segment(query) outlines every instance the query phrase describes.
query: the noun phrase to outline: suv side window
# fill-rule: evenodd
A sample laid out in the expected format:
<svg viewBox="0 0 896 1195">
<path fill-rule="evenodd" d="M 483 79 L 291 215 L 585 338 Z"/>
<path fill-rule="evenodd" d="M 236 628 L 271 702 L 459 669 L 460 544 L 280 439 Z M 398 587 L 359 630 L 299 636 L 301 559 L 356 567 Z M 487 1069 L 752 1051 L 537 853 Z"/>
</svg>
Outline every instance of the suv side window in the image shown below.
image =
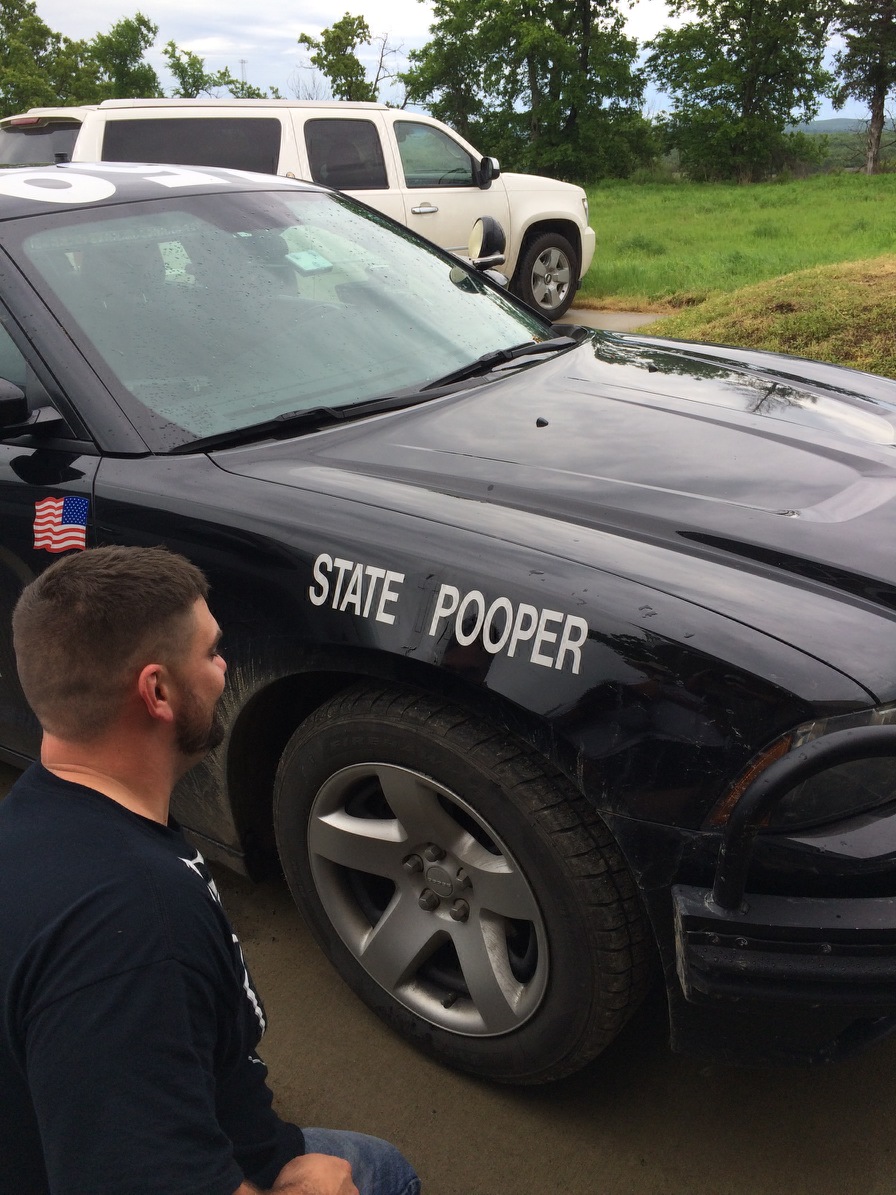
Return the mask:
<svg viewBox="0 0 896 1195">
<path fill-rule="evenodd" d="M 423 124 L 407 121 L 396 121 L 394 126 L 406 184 L 409 188 L 441 186 L 477 186 L 472 158 L 459 144 L 440 130 Z"/>
<path fill-rule="evenodd" d="M 388 183 L 384 158 L 377 128 L 371 121 L 360 119 L 314 119 L 305 121 L 304 133 L 312 180 L 337 189 L 347 190 L 388 189 Z"/>
<path fill-rule="evenodd" d="M 102 160 L 214 166 L 271 174 L 277 174 L 281 140 L 281 123 L 275 117 L 241 117 L 143 118 L 108 121 L 105 126 L 102 149 Z"/>
</svg>

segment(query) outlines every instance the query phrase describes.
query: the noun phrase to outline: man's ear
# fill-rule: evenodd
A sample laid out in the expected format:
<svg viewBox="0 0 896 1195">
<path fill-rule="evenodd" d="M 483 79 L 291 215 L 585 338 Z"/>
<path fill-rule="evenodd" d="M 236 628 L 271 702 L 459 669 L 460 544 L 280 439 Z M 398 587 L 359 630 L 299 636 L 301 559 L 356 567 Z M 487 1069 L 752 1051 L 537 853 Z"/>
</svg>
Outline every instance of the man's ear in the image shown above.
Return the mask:
<svg viewBox="0 0 896 1195">
<path fill-rule="evenodd" d="M 171 680 L 170 675 L 164 665 L 155 663 L 144 666 L 137 679 L 137 692 L 151 718 L 165 722 L 174 722 L 174 711 L 170 702 L 171 692 Z"/>
</svg>

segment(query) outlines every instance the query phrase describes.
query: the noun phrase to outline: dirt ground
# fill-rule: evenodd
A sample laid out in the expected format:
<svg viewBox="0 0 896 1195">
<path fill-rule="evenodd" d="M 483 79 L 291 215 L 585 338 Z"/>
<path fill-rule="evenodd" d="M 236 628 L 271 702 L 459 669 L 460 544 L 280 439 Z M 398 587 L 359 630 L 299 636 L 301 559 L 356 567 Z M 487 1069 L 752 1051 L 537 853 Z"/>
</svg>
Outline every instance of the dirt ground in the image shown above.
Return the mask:
<svg viewBox="0 0 896 1195">
<path fill-rule="evenodd" d="M 256 886 L 216 868 L 216 879 L 267 1007 L 269 1029 L 262 1046 L 281 1114 L 304 1124 L 352 1128 L 392 1138 L 418 1167 L 427 1195 L 892 1195 L 896 1188 L 893 1127 L 896 1122 L 896 1038 L 874 1048 L 855 1061 L 820 1070 L 736 1070 L 671 1055 L 666 1044 L 661 1002 L 649 1004 L 609 1051 L 578 1075 L 547 1088 L 509 1088 L 472 1080 L 435 1064 L 398 1039 L 346 988 L 312 942 L 282 882 Z M 0 766 L 0 794 L 15 774 Z"/>
</svg>

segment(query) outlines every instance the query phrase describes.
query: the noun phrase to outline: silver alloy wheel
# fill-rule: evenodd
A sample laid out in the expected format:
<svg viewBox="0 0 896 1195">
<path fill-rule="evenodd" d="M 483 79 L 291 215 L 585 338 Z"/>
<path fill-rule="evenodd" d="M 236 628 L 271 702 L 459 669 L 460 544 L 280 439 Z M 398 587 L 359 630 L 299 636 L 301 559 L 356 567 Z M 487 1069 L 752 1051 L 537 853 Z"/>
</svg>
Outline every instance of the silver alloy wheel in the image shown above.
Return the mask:
<svg viewBox="0 0 896 1195">
<path fill-rule="evenodd" d="M 531 273 L 531 291 L 537 305 L 551 312 L 560 307 L 569 292 L 573 276 L 573 266 L 567 255 L 558 246 L 549 246 L 540 253 L 534 262 Z"/>
<path fill-rule="evenodd" d="M 343 768 L 328 779 L 314 797 L 308 829 L 309 862 L 317 894 L 336 932 L 367 973 L 398 1002 L 436 1026 L 464 1036 L 498 1036 L 520 1027 L 537 1011 L 546 991 L 548 972 L 547 936 L 536 899 L 516 860 L 491 827 L 461 798 L 425 775 L 402 767 L 371 762 Z"/>
</svg>

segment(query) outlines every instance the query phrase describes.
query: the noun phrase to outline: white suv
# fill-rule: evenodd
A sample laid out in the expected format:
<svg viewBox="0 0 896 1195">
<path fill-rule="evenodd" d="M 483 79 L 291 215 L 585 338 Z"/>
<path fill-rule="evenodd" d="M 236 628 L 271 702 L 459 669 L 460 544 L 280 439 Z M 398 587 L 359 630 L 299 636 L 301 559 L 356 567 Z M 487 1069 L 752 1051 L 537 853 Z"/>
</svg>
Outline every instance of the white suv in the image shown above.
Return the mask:
<svg viewBox="0 0 896 1195">
<path fill-rule="evenodd" d="M 564 314 L 593 256 L 596 236 L 589 226 L 587 198 L 581 187 L 542 177 L 501 172 L 495 159 L 484 156 L 445 125 L 426 116 L 374 103 L 162 99 L 107 101 L 97 106 L 35 109 L 0 121 L 0 164 L 44 164 L 63 154 L 74 161 L 127 161 L 227 167 L 311 179 L 354 195 L 451 251 L 464 253 L 472 226 L 480 215 L 494 216 L 507 235 L 505 272 L 516 295 L 551 319 Z"/>
</svg>

